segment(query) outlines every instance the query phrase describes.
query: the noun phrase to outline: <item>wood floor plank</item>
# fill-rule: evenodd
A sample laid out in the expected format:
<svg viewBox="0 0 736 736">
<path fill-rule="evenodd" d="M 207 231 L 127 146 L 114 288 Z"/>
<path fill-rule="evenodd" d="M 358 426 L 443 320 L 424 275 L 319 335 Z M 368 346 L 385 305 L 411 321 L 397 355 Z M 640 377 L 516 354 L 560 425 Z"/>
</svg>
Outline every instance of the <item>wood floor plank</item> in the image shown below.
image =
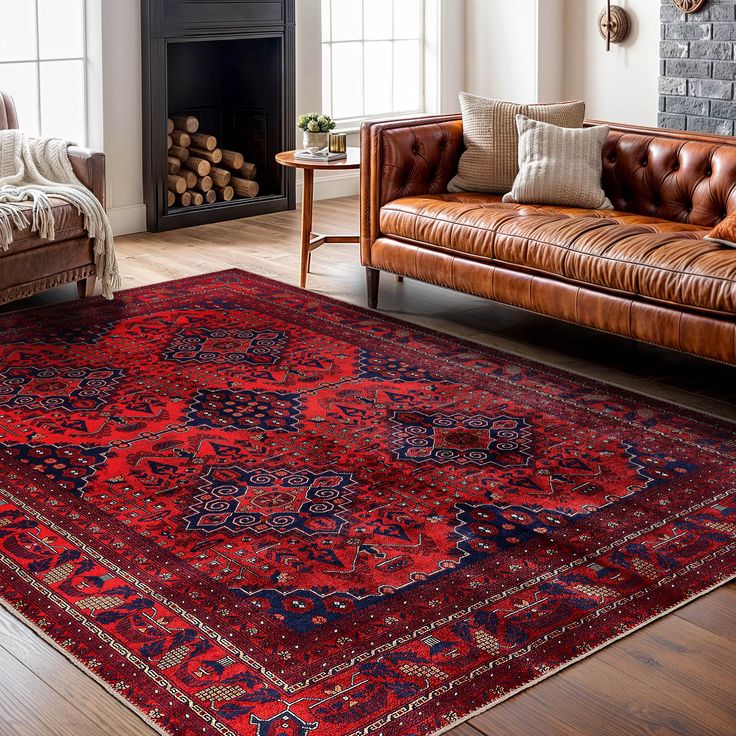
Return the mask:
<svg viewBox="0 0 736 736">
<path fill-rule="evenodd" d="M 464 722 L 454 727 L 450 732 L 454 736 L 484 736 L 483 734 L 467 722 Z"/>
<path fill-rule="evenodd" d="M 123 731 L 115 729 L 115 724 L 98 725 L 79 709 L 67 701 L 29 669 L 0 646 L 0 672 L 2 676 L 2 685 L 0 689 L 0 735 L 5 736 L 106 736 L 124 734 L 128 736 L 149 736 L 144 732 L 133 730 Z M 87 677 L 88 686 L 93 684 Z"/>
<path fill-rule="evenodd" d="M 736 611 L 736 592 L 731 586 L 726 586 L 706 596 L 695 605 L 685 607 L 675 612 L 675 616 L 697 625 L 706 630 L 723 637 L 732 643 L 736 643 L 736 626 L 734 626 L 734 611 Z"/>
<path fill-rule="evenodd" d="M 625 678 L 654 686 L 671 697 L 682 701 L 704 703 L 727 716 L 736 724 L 736 699 L 733 694 L 736 683 L 736 660 L 731 641 L 675 616 L 668 616 L 601 651 L 596 658 L 620 672 Z M 736 628 L 736 608 L 729 613 L 731 625 Z M 711 595 L 718 596 L 719 590 Z"/>
<path fill-rule="evenodd" d="M 129 708 L 105 691 L 103 687 L 95 682 L 80 668 L 33 632 L 30 628 L 16 618 L 4 607 L 0 607 L 0 649 L 4 650 L 18 662 L 29 670 L 66 702 L 82 712 L 101 732 L 111 736 L 150 736 L 156 732 L 148 726 Z"/>
<path fill-rule="evenodd" d="M 736 736 L 734 705 L 736 646 L 736 583 L 723 587 L 448 732 L 454 736 Z M 380 285 L 379 305 L 381 312 L 514 354 L 691 408 L 736 420 L 736 369 L 586 329 L 408 279 L 401 284 L 384 275 Z M 53 648 L 0 608 L 0 736 L 153 736 L 155 732 Z M 283 213 L 156 234 L 141 233 L 116 239 L 124 289 L 236 266 L 295 285 L 298 280 L 299 212 Z M 314 252 L 308 284 L 311 291 L 365 306 L 364 274 L 356 245 L 330 244 Z M 358 228 L 358 198 L 315 202 L 316 230 L 348 232 Z M 0 312 L 77 298 L 73 285 L 0 308 Z"/>
<path fill-rule="evenodd" d="M 637 681 L 627 683 L 625 678 L 619 678 L 616 671 L 596 657 L 591 657 L 577 665 L 571 667 L 546 681 L 548 687 L 530 691 L 532 696 L 544 707 L 564 708 L 565 718 L 569 720 L 577 719 L 581 734 L 590 726 L 590 711 L 597 712 L 594 732 L 614 736 L 626 735 L 659 736 L 677 734 L 681 736 L 724 736 L 735 724 L 717 708 L 710 707 L 694 696 L 686 703 L 676 699 L 654 686 Z"/>
</svg>

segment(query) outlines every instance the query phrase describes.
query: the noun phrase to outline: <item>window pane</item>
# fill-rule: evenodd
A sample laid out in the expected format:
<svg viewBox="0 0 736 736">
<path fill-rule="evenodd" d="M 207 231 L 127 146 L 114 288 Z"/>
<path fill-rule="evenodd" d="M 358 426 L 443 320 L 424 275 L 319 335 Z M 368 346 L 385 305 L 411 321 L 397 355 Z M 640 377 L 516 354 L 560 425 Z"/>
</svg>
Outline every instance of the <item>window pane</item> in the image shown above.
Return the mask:
<svg viewBox="0 0 736 736">
<path fill-rule="evenodd" d="M 364 5 L 364 37 L 367 39 L 377 39 L 386 40 L 392 38 L 393 0 L 368 0 Z M 404 0 L 396 0 L 399 4 Z"/>
<path fill-rule="evenodd" d="M 334 44 L 332 48 L 333 102 L 333 113 L 335 118 L 345 118 L 361 116 L 363 99 L 363 75 L 362 42 Z"/>
<path fill-rule="evenodd" d="M 84 62 L 80 60 L 71 61 L 41 62 L 41 131 L 43 136 L 57 137 L 71 140 L 81 145 L 85 144 L 85 127 Z"/>
<path fill-rule="evenodd" d="M 38 0 L 39 16 L 39 33 L 40 59 L 46 59 L 80 57 L 84 56 L 84 13 L 83 0 Z"/>
<path fill-rule="evenodd" d="M 330 29 L 331 29 L 330 8 L 331 3 L 330 0 L 321 0 L 321 33 L 323 42 L 327 42 L 331 40 Z"/>
<path fill-rule="evenodd" d="M 0 25 L 0 61 L 24 61 L 36 58 L 35 8 L 35 4 L 27 0 L 0 0 L 0 17 L 2 21 Z"/>
<path fill-rule="evenodd" d="M 396 41 L 394 45 L 394 112 L 405 112 L 422 109 L 423 90 L 421 62 L 421 41 Z"/>
<path fill-rule="evenodd" d="M 373 115 L 391 112 L 393 103 L 392 96 L 392 42 L 388 41 L 365 42 L 365 115 Z"/>
<path fill-rule="evenodd" d="M 331 49 L 330 44 L 322 44 L 322 106 L 324 110 L 329 112 L 334 118 L 334 111 L 332 105 L 332 92 L 331 85 L 332 81 L 331 72 Z"/>
<path fill-rule="evenodd" d="M 332 0 L 332 41 L 360 40 L 362 36 L 362 0 Z"/>
<path fill-rule="evenodd" d="M 0 89 L 7 92 L 13 97 L 17 111 L 20 128 L 32 136 L 39 136 L 37 105 L 37 76 L 36 63 L 24 63 L 22 64 L 0 64 Z"/>
<path fill-rule="evenodd" d="M 394 5 L 394 37 L 404 39 L 416 39 L 422 37 L 422 15 L 421 0 L 398 0 Z"/>
</svg>

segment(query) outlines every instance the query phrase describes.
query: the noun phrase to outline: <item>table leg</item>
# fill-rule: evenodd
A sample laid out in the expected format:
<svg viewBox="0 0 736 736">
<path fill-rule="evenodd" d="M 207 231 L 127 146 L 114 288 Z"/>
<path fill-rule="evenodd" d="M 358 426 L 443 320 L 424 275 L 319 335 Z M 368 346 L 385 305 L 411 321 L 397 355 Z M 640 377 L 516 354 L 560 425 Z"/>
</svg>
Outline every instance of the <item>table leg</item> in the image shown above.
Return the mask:
<svg viewBox="0 0 736 736">
<path fill-rule="evenodd" d="M 313 220 L 314 171 L 307 168 L 303 170 L 304 177 L 303 186 L 302 211 L 301 239 L 300 278 L 300 285 L 302 289 L 306 286 L 307 273 L 309 265 L 309 250 Z"/>
</svg>

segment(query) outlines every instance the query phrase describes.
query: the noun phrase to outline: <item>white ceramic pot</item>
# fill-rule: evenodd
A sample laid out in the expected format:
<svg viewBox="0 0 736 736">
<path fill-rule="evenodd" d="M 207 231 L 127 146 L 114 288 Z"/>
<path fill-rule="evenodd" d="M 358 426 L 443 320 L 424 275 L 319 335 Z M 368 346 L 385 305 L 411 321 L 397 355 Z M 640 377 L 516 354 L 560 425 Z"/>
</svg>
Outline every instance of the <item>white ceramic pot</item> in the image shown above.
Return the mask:
<svg viewBox="0 0 736 736">
<path fill-rule="evenodd" d="M 329 142 L 329 133 L 325 133 L 319 132 L 319 133 L 304 131 L 303 138 L 303 148 L 306 149 L 316 147 L 320 149 L 320 150 L 327 147 Z"/>
</svg>

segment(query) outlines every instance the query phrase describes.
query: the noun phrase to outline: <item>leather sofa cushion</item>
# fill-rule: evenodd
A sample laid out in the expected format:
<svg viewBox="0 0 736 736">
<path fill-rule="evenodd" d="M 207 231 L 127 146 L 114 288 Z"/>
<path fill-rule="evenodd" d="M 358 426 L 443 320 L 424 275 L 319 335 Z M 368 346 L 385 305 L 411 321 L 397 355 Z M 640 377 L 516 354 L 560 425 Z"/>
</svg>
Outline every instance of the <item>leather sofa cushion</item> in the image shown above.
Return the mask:
<svg viewBox="0 0 736 736">
<path fill-rule="evenodd" d="M 55 240 L 59 241 L 83 237 L 86 233 L 83 216 L 77 212 L 76 208 L 59 198 L 51 197 L 55 226 Z M 18 252 L 31 249 L 51 242 L 39 237 L 37 232 L 32 232 L 30 225 L 20 230 L 14 228 L 14 236 L 8 252 Z M 27 212 L 30 221 L 31 203 L 20 203 L 19 207 Z"/>
<path fill-rule="evenodd" d="M 732 315 L 736 312 L 736 250 L 704 240 L 710 228 L 614 210 L 587 210 L 538 205 L 502 204 L 499 196 L 466 193 L 409 197 L 389 202 L 381 209 L 380 231 L 388 236 L 482 259 L 575 282 L 691 308 L 715 311 Z"/>
</svg>

